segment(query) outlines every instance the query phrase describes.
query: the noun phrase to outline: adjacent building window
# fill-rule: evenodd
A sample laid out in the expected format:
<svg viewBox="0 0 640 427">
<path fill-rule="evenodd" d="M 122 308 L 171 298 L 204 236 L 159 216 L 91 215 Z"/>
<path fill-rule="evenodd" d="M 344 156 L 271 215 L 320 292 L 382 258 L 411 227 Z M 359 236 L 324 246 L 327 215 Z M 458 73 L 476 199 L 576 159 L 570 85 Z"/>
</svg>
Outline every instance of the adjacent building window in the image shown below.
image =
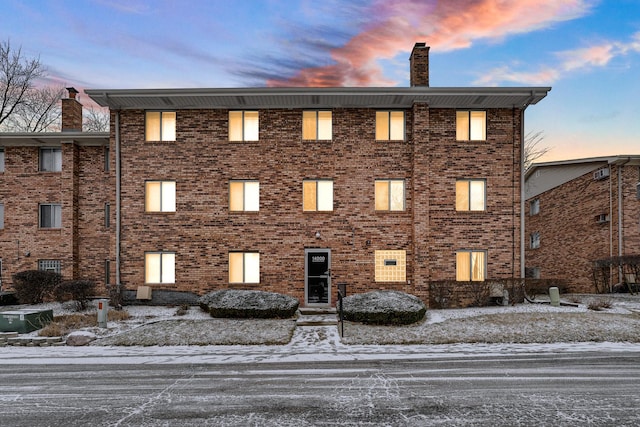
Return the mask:
<svg viewBox="0 0 640 427">
<path fill-rule="evenodd" d="M 530 234 L 530 247 L 531 249 L 535 249 L 540 247 L 540 233 L 538 232 L 534 232 Z"/>
<path fill-rule="evenodd" d="M 303 180 L 303 211 L 333 211 L 333 180 Z"/>
<path fill-rule="evenodd" d="M 257 252 L 229 252 L 229 283 L 260 283 L 260 254 Z"/>
<path fill-rule="evenodd" d="M 456 111 L 456 139 L 460 141 L 482 141 L 486 140 L 486 111 Z"/>
<path fill-rule="evenodd" d="M 530 212 L 530 216 L 536 215 L 539 213 L 540 209 L 540 200 L 536 198 L 536 199 L 531 200 L 529 203 Z"/>
<path fill-rule="evenodd" d="M 4 229 L 4 218 L 5 214 L 4 205 L 3 203 L 0 203 L 0 229 Z"/>
<path fill-rule="evenodd" d="M 5 170 L 5 153 L 4 148 L 0 148 L 0 172 L 4 172 Z"/>
<path fill-rule="evenodd" d="M 259 137 L 259 111 L 230 111 L 229 113 L 228 132 L 230 141 L 258 141 Z"/>
<path fill-rule="evenodd" d="M 61 261 L 59 260 L 38 260 L 38 270 L 45 271 L 55 272 L 56 273 L 61 274 Z"/>
<path fill-rule="evenodd" d="M 405 208 L 405 180 L 375 180 L 375 210 L 380 211 L 403 211 Z"/>
<path fill-rule="evenodd" d="M 486 208 L 486 181 L 482 179 L 461 179 L 456 181 L 456 211 L 484 211 Z"/>
<path fill-rule="evenodd" d="M 61 228 L 61 204 L 41 204 L 39 207 L 39 224 L 40 228 Z"/>
<path fill-rule="evenodd" d="M 375 250 L 375 282 L 406 282 L 406 251 L 402 250 Z"/>
<path fill-rule="evenodd" d="M 145 252 L 145 284 L 171 284 L 175 283 L 175 253 L 171 252 Z"/>
<path fill-rule="evenodd" d="M 230 194 L 229 198 L 230 202 L 229 207 L 231 211 L 259 211 L 259 182 L 255 181 L 230 181 Z"/>
<path fill-rule="evenodd" d="M 147 111 L 145 115 L 145 141 L 176 141 L 176 111 Z"/>
<path fill-rule="evenodd" d="M 176 212 L 176 185 L 175 181 L 145 181 L 145 212 Z"/>
<path fill-rule="evenodd" d="M 486 252 L 484 251 L 463 250 L 456 252 L 456 281 L 484 281 L 486 276 Z"/>
<path fill-rule="evenodd" d="M 303 140 L 332 140 L 332 111 L 303 111 Z"/>
<path fill-rule="evenodd" d="M 376 140 L 405 140 L 405 117 L 403 111 L 376 111 Z"/>
<path fill-rule="evenodd" d="M 110 203 L 105 203 L 104 208 L 104 220 L 105 228 L 110 228 Z"/>
<path fill-rule="evenodd" d="M 39 170 L 45 172 L 58 172 L 62 170 L 62 152 L 61 148 L 41 148 L 39 154 L 40 155 L 39 162 Z"/>
</svg>

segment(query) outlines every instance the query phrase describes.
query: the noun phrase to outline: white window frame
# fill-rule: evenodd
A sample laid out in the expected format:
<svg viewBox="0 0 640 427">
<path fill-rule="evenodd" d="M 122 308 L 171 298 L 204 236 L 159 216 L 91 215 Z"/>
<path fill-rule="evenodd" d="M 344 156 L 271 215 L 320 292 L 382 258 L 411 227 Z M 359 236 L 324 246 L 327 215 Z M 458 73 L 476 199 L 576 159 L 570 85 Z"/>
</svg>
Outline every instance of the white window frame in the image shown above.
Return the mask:
<svg viewBox="0 0 640 427">
<path fill-rule="evenodd" d="M 487 277 L 487 258 L 488 258 L 486 250 L 460 250 L 456 252 L 456 281 L 485 281 Z M 482 268 L 481 273 L 481 278 L 474 278 L 474 255 L 476 256 L 482 253 L 482 264 L 479 266 Z M 459 266 L 459 262 L 467 260 L 461 260 L 461 255 L 468 255 L 468 259 L 469 264 L 468 267 L 469 276 L 462 277 L 461 272 Z"/>
<path fill-rule="evenodd" d="M 456 141 L 486 141 L 487 137 L 487 116 L 485 110 L 456 110 Z"/>
<path fill-rule="evenodd" d="M 540 210 L 540 200 L 539 198 L 535 198 L 529 202 L 529 215 L 532 216 L 539 214 Z"/>
<path fill-rule="evenodd" d="M 398 212 L 405 211 L 406 207 L 406 181 L 403 179 L 375 179 L 375 192 L 374 196 L 375 200 L 375 210 L 378 211 Z M 400 195 L 402 203 L 401 208 L 397 208 L 393 202 L 395 197 L 396 201 L 398 197 L 395 193 L 399 183 L 402 187 L 401 190 L 402 194 Z M 379 199 L 382 195 L 379 196 L 379 184 L 386 184 L 387 190 L 387 196 L 386 200 Z M 384 203 L 385 208 L 378 208 Z"/>
<path fill-rule="evenodd" d="M 176 212 L 177 196 L 177 186 L 176 181 L 170 180 L 147 180 L 145 183 L 145 213 L 171 213 Z M 159 207 L 153 206 L 151 202 L 156 200 L 156 198 L 159 199 Z M 156 195 L 155 185 L 159 183 L 159 191 Z"/>
<path fill-rule="evenodd" d="M 303 110 L 303 140 L 332 140 L 332 110 Z M 306 125 L 313 122 L 313 129 Z M 326 127 L 327 119 L 328 121 L 328 130 Z M 309 133 L 315 134 L 311 136 Z M 328 112 L 328 119 L 326 116 Z"/>
<path fill-rule="evenodd" d="M 456 179 L 456 211 L 462 212 L 466 212 L 470 211 L 475 212 L 484 212 L 487 208 L 487 186 L 486 179 Z M 476 207 L 477 203 L 473 188 L 477 187 L 477 183 L 482 185 L 482 208 Z M 465 182 L 467 186 L 466 193 L 460 193 L 459 184 L 464 184 Z"/>
<path fill-rule="evenodd" d="M 258 212 L 260 204 L 260 188 L 259 181 L 255 180 L 231 180 L 229 183 L 229 210 L 232 212 Z M 234 187 L 238 187 L 241 186 L 241 190 L 236 190 L 242 192 L 241 199 L 235 202 L 241 202 L 241 206 L 234 206 L 234 200 L 233 196 L 234 192 Z M 253 200 L 254 196 L 256 200 Z"/>
<path fill-rule="evenodd" d="M 540 233 L 536 231 L 537 232 L 532 232 L 530 235 L 530 242 L 529 240 L 530 245 L 530 249 L 538 249 L 540 246 L 540 242 L 541 238 Z"/>
<path fill-rule="evenodd" d="M 259 111 L 255 110 L 236 110 L 234 111 L 229 111 L 228 120 L 228 133 L 229 141 L 239 142 L 254 141 L 259 141 Z M 256 114 L 256 121 L 246 119 L 248 114 Z M 237 125 L 242 135 L 235 135 L 233 130 Z M 241 122 L 236 124 L 236 121 Z"/>
<path fill-rule="evenodd" d="M 376 111 L 376 127 L 375 129 L 376 135 L 375 139 L 379 141 L 404 141 L 406 138 L 405 112 L 401 110 L 388 110 L 386 111 Z"/>
<path fill-rule="evenodd" d="M 335 209 L 333 207 L 334 201 L 334 184 L 332 179 L 305 179 L 303 182 L 303 212 L 331 212 Z M 314 184 L 315 197 L 314 208 L 307 208 L 305 201 L 307 200 L 307 185 L 312 183 Z M 327 184 L 330 184 L 330 194 L 324 193 L 329 191 Z M 327 207 L 330 203 L 330 208 Z"/>
<path fill-rule="evenodd" d="M 44 229 L 61 229 L 61 220 L 62 208 L 61 204 L 51 203 L 43 203 L 39 205 L 38 214 L 39 212 L 39 228 Z M 48 208 L 50 212 L 51 224 L 48 225 L 44 224 L 44 220 L 43 209 L 47 209 Z"/>
<path fill-rule="evenodd" d="M 175 284 L 175 277 L 176 267 L 175 263 L 176 259 L 176 252 L 160 251 L 150 251 L 145 253 L 144 268 L 145 280 L 145 284 Z M 159 271 L 149 271 L 154 267 L 159 268 Z M 156 278 L 157 276 L 158 280 L 150 280 Z M 156 265 L 151 264 L 152 262 Z"/>
<path fill-rule="evenodd" d="M 260 284 L 260 253 L 256 251 L 248 251 L 244 252 L 236 251 L 229 252 L 228 262 L 229 284 Z M 234 266 L 241 269 L 242 276 L 241 278 L 237 277 L 239 272 L 234 270 Z M 251 271 L 247 269 L 257 264 L 257 271 Z M 240 263 L 241 265 L 237 267 L 236 263 Z"/>
<path fill-rule="evenodd" d="M 60 172 L 62 169 L 62 149 L 57 147 L 43 147 L 39 149 L 39 172 Z"/>
<path fill-rule="evenodd" d="M 149 110 L 145 112 L 145 141 L 156 142 L 169 142 L 176 141 L 177 127 L 177 112 L 172 110 Z M 151 129 L 150 120 L 150 114 L 158 114 L 158 129 Z M 159 136 L 157 138 L 153 137 L 157 135 Z"/>
</svg>

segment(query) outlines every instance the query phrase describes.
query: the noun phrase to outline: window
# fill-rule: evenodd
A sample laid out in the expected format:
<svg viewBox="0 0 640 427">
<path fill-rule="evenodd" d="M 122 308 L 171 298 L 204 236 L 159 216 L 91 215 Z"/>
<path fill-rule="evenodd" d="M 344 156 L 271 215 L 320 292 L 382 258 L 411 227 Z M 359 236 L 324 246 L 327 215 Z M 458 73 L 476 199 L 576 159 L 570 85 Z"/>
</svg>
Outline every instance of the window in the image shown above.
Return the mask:
<svg viewBox="0 0 640 427">
<path fill-rule="evenodd" d="M 110 203 L 105 203 L 104 206 L 104 216 L 105 224 L 104 222 L 105 228 L 110 228 Z"/>
<path fill-rule="evenodd" d="M 540 247 L 540 233 L 538 232 L 534 232 L 530 234 L 530 247 L 531 249 L 535 249 Z"/>
<path fill-rule="evenodd" d="M 108 285 L 110 284 L 111 270 L 111 263 L 109 259 L 105 259 L 104 262 L 104 276 L 105 284 Z"/>
<path fill-rule="evenodd" d="M 529 209 L 530 216 L 536 215 L 539 213 L 540 209 L 540 200 L 538 199 L 534 199 L 529 202 L 529 206 L 530 210 Z"/>
<path fill-rule="evenodd" d="M 4 148 L 0 148 L 0 172 L 4 172 L 5 170 L 5 153 Z"/>
<path fill-rule="evenodd" d="M 2 203 L 0 203 L 0 229 L 4 229 L 4 204 Z"/>
<path fill-rule="evenodd" d="M 376 140 L 404 140 L 405 136 L 405 117 L 403 111 L 376 111 Z"/>
<path fill-rule="evenodd" d="M 58 172 L 62 170 L 62 153 L 61 148 L 40 148 L 39 170 L 45 172 Z"/>
<path fill-rule="evenodd" d="M 486 140 L 486 111 L 456 111 L 456 140 L 463 141 L 481 141 Z"/>
<path fill-rule="evenodd" d="M 145 184 L 145 212 L 176 212 L 176 185 L 175 181 L 147 181 Z"/>
<path fill-rule="evenodd" d="M 526 267 L 525 270 L 525 278 L 536 279 L 540 279 L 541 277 L 541 269 L 538 267 Z"/>
<path fill-rule="evenodd" d="M 229 111 L 229 121 L 228 125 L 229 139 L 231 141 L 258 141 L 259 137 L 259 115 L 258 111 Z"/>
<path fill-rule="evenodd" d="M 145 141 L 176 141 L 176 111 L 147 111 L 145 117 Z"/>
<path fill-rule="evenodd" d="M 105 147 L 104 150 L 104 171 L 107 172 L 110 170 L 110 151 L 109 147 Z"/>
<path fill-rule="evenodd" d="M 486 251 L 477 251 L 465 250 L 456 252 L 456 281 L 484 281 L 486 276 Z"/>
<path fill-rule="evenodd" d="M 260 283 L 260 254 L 257 252 L 229 252 L 229 283 Z"/>
<path fill-rule="evenodd" d="M 303 111 L 303 140 L 332 140 L 332 111 Z"/>
<path fill-rule="evenodd" d="M 456 211 L 484 211 L 486 207 L 486 181 L 481 179 L 473 180 L 462 179 L 456 181 Z"/>
<path fill-rule="evenodd" d="M 259 182 L 255 181 L 230 181 L 230 194 L 229 198 L 230 202 L 229 207 L 230 211 L 259 211 Z"/>
<path fill-rule="evenodd" d="M 405 208 L 405 180 L 375 180 L 375 210 L 380 211 L 403 211 Z"/>
<path fill-rule="evenodd" d="M 303 180 L 303 211 L 333 211 L 333 181 L 329 180 Z"/>
<path fill-rule="evenodd" d="M 61 228 L 61 204 L 41 204 L 39 209 L 40 213 L 40 218 L 39 222 L 40 228 Z"/>
<path fill-rule="evenodd" d="M 406 282 L 406 251 L 402 250 L 375 250 L 375 282 Z"/>
<path fill-rule="evenodd" d="M 145 255 L 145 284 L 171 284 L 175 283 L 175 253 L 169 252 L 147 252 Z"/>
<path fill-rule="evenodd" d="M 59 260 L 38 260 L 38 270 L 45 271 L 55 272 L 56 273 L 61 274 L 61 261 Z"/>
</svg>

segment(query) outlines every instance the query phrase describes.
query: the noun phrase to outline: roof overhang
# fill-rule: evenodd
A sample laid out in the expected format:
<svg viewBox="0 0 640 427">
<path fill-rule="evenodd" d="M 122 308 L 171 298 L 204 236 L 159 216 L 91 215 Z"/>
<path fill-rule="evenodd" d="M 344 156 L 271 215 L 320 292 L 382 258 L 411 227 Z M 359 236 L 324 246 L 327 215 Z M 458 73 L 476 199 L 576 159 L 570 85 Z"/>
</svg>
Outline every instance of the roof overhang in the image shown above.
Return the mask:
<svg viewBox="0 0 640 427">
<path fill-rule="evenodd" d="M 548 87 L 481 87 L 475 88 L 447 87 L 411 87 L 407 88 L 257 88 L 165 89 L 89 89 L 84 92 L 102 107 L 108 107 L 112 110 L 145 109 L 239 109 L 308 108 L 313 109 L 326 108 L 409 108 L 416 103 L 426 103 L 433 108 L 465 108 L 469 109 L 506 108 L 525 108 L 542 100 L 552 88 Z"/>
<path fill-rule="evenodd" d="M 109 144 L 109 132 L 104 132 L 37 132 L 33 133 L 0 133 L 0 146 L 40 146 L 53 145 L 57 146 L 63 143 L 74 143 L 78 145 L 89 146 L 101 146 Z"/>
<path fill-rule="evenodd" d="M 619 165 L 640 165 L 640 155 L 636 154 L 637 155 L 622 155 L 608 156 L 574 159 L 537 163 L 532 164 L 530 168 L 526 172 L 525 179 L 527 179 L 538 169 L 550 167 L 558 167 L 571 165 L 586 164 Z"/>
</svg>

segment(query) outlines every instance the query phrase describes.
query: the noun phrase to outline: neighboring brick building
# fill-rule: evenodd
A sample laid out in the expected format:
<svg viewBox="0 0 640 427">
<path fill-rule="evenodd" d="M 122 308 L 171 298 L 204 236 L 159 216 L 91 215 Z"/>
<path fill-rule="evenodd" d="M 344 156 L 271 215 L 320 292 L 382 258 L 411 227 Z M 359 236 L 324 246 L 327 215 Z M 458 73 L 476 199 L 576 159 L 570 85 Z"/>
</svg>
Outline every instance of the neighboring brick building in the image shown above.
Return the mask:
<svg viewBox="0 0 640 427">
<path fill-rule="evenodd" d="M 554 278 L 566 280 L 572 292 L 592 292 L 596 291 L 593 279 L 593 261 L 614 257 L 640 254 L 640 155 L 591 158 L 534 164 L 526 173 L 525 191 L 526 203 L 526 236 L 528 240 L 525 259 L 529 276 L 545 279 Z M 611 268 L 609 281 L 611 285 L 621 282 L 616 268 Z"/>
<path fill-rule="evenodd" d="M 105 136 L 63 132 L 57 145 L 29 134 L 21 142 L 0 134 L 6 162 L 0 201 L 6 207 L 5 226 L 0 232 L 4 275 L 36 266 L 35 259 L 61 259 L 62 273 L 68 277 L 88 277 L 134 290 L 145 284 L 154 291 L 181 291 L 198 294 L 221 288 L 263 289 L 297 296 L 303 305 L 335 305 L 336 283 L 347 282 L 349 294 L 377 289 L 398 289 L 428 299 L 429 282 L 439 280 L 459 281 L 518 278 L 523 274 L 521 171 L 524 110 L 544 98 L 551 88 L 429 88 L 429 47 L 416 43 L 410 59 L 411 88 L 259 88 L 219 89 L 87 90 L 89 97 L 112 111 L 108 151 L 104 145 Z M 38 144 L 62 148 L 62 172 L 51 174 L 37 170 Z M 38 227 L 38 203 L 60 203 L 63 222 L 54 231 Z M 19 193 L 16 188 L 38 188 L 46 182 L 48 193 Z M 110 227 L 105 227 L 104 213 L 107 202 L 112 212 Z M 104 152 L 109 153 L 111 169 L 104 172 Z M 26 220 L 30 227 L 16 227 Z"/>
</svg>

